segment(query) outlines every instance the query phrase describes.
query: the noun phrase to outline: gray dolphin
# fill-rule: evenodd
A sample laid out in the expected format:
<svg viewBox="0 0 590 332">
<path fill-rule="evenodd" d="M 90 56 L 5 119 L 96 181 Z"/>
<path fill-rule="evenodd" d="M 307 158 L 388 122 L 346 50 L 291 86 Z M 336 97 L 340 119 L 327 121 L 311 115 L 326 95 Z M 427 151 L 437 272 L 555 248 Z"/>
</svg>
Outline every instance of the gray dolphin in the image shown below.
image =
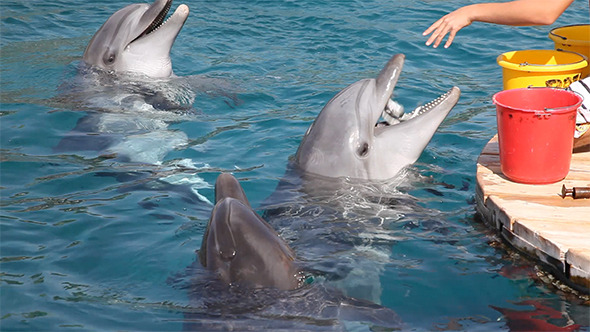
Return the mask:
<svg viewBox="0 0 590 332">
<path fill-rule="evenodd" d="M 143 3 L 131 4 L 115 12 L 100 28 L 91 39 L 83 55 L 83 61 L 75 78 L 62 84 L 59 96 L 53 99 L 61 107 L 87 111 L 87 115 L 79 119 L 75 129 L 66 135 L 54 150 L 58 152 L 100 151 L 102 155 L 116 155 L 120 160 L 143 163 L 160 164 L 167 153 L 176 148 L 186 146 L 188 139 L 184 132 L 167 129 L 169 124 L 193 118 L 196 113 L 192 106 L 196 93 L 192 88 L 193 79 L 174 77 L 170 57 L 170 50 L 189 13 L 189 7 L 183 4 L 165 21 L 172 4 L 172 0 L 156 0 L 151 4 Z M 120 73 L 140 74 L 148 78 L 138 76 L 118 77 Z"/>
<path fill-rule="evenodd" d="M 391 100 L 392 94 L 401 72 L 405 57 L 403 53 L 393 56 L 375 79 L 364 79 L 345 88 L 329 101 L 306 132 L 296 154 L 295 163 L 304 171 L 328 177 L 344 177 L 374 180 L 392 179 L 401 169 L 417 160 L 441 123 L 459 99 L 460 91 L 458 87 L 454 87 L 437 99 L 416 109 L 411 113 L 403 114 L 396 110 L 396 103 Z M 389 123 L 379 121 L 382 117 L 390 119 Z"/>
<path fill-rule="evenodd" d="M 216 203 L 213 209 L 199 252 L 199 259 L 202 265 L 208 269 L 217 273 L 222 281 L 228 283 L 236 283 L 252 287 L 272 287 L 283 290 L 289 290 L 298 288 L 306 278 L 295 263 L 295 255 L 291 248 L 282 240 L 275 230 L 256 213 L 252 209 L 239 182 L 231 174 L 221 174 L 216 181 L 215 189 Z"/>
<path fill-rule="evenodd" d="M 131 4 L 115 12 L 102 26 L 91 39 L 83 55 L 83 60 L 86 64 L 99 67 L 108 71 L 140 73 L 152 77 L 161 78 L 173 75 L 170 57 L 170 50 L 189 13 L 189 7 L 183 4 L 178 7 L 168 20 L 164 21 L 171 6 L 173 0 L 157 0 L 152 4 Z"/>
<path fill-rule="evenodd" d="M 184 331 L 217 330 L 250 330 L 254 327 L 260 330 L 273 329 L 306 330 L 324 327 L 330 330 L 339 330 L 350 326 L 350 322 L 379 329 L 401 329 L 403 324 L 400 318 L 393 310 L 366 300 L 348 297 L 338 290 L 318 282 L 307 283 L 306 274 L 295 261 L 295 254 L 271 226 L 253 211 L 243 190 L 236 178 L 229 174 L 222 174 L 216 179 L 215 192 L 216 204 L 214 208 L 198 254 L 201 265 L 218 275 L 213 278 L 191 278 L 190 294 L 191 310 L 186 312 L 183 327 Z M 190 273 L 201 273 L 198 269 Z M 234 284 L 230 288 L 224 284 Z"/>
</svg>

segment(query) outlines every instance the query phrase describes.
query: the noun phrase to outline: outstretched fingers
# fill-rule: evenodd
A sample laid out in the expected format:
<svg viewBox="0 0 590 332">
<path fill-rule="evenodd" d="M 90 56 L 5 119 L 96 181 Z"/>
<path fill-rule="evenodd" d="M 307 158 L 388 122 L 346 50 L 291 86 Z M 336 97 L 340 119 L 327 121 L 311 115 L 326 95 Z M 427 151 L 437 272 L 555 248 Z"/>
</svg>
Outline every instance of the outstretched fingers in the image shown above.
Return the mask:
<svg viewBox="0 0 590 332">
<path fill-rule="evenodd" d="M 442 17 L 434 23 L 427 29 L 423 33 L 424 36 L 431 34 L 426 43 L 427 46 L 433 45 L 434 48 L 438 47 L 448 33 L 449 36 L 444 46 L 446 49 L 451 45 L 458 31 L 464 27 L 469 25 L 472 23 L 470 18 L 468 8 L 463 7 Z"/>
<path fill-rule="evenodd" d="M 433 45 L 434 49 L 438 47 L 445 36 L 449 33 L 450 29 L 448 22 L 445 21 L 446 16 L 437 21 L 426 30 L 422 33 L 425 36 L 432 33 L 426 42 L 427 46 Z M 451 32 L 451 37 L 454 38 L 456 32 Z M 447 40 L 446 48 L 451 44 Z M 452 42 L 452 39 L 449 40 Z"/>
</svg>

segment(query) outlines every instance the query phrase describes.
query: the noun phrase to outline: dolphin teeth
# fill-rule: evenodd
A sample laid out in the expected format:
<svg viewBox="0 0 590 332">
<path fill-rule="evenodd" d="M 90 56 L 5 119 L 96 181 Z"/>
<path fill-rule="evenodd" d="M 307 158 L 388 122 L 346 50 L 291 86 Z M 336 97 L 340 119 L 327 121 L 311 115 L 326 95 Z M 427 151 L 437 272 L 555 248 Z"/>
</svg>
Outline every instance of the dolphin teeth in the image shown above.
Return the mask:
<svg viewBox="0 0 590 332">
<path fill-rule="evenodd" d="M 158 29 L 164 22 L 164 20 L 170 9 L 172 4 L 172 1 L 167 1 L 166 5 L 160 13 L 152 23 L 144 32 L 143 34 L 148 34 Z"/>
<path fill-rule="evenodd" d="M 134 42 L 138 39 L 151 33 L 155 31 L 159 28 L 165 23 L 165 19 L 172 5 L 172 1 L 170 0 L 169 0 L 161 11 L 150 25 L 137 37 L 132 41 L 131 40 L 130 44 Z"/>
<path fill-rule="evenodd" d="M 434 108 L 442 102 L 450 95 L 450 90 L 435 99 L 423 105 L 416 107 L 413 111 L 408 113 L 404 113 L 404 107 L 391 99 L 388 102 L 383 112 L 382 113 L 382 117 L 385 121 L 385 125 L 394 125 L 404 121 L 406 121 L 423 114 Z"/>
</svg>

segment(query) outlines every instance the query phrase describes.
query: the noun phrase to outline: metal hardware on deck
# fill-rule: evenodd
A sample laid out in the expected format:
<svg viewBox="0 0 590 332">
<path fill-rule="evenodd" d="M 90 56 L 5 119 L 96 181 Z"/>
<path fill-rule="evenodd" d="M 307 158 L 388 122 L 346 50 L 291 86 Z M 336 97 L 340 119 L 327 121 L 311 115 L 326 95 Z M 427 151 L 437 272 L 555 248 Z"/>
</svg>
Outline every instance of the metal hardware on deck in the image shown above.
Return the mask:
<svg viewBox="0 0 590 332">
<path fill-rule="evenodd" d="M 561 196 L 563 198 L 570 196 L 574 199 L 585 198 L 590 198 L 590 187 L 572 187 L 571 189 L 567 189 L 565 185 L 565 183 L 562 187 Z"/>
</svg>

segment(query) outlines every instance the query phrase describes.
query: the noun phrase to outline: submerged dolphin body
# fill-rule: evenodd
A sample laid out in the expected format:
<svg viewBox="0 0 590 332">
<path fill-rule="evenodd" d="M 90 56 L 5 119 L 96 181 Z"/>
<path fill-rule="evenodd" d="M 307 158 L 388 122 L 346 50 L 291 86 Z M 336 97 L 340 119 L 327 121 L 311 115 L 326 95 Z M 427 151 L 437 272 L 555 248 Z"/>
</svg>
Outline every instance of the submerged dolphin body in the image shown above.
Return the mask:
<svg viewBox="0 0 590 332">
<path fill-rule="evenodd" d="M 164 20 L 172 4 L 172 0 L 157 0 L 150 5 L 146 4 L 131 4 L 114 13 L 102 26 L 91 39 L 83 55 L 83 59 L 86 64 L 98 67 L 108 71 L 138 73 L 157 78 L 168 77 L 173 74 L 170 56 L 170 51 L 177 36 L 184 24 L 189 14 L 189 7 L 183 4 L 178 7 L 168 20 Z"/>
<path fill-rule="evenodd" d="M 272 287 L 284 290 L 294 289 L 300 286 L 304 278 L 294 261 L 295 255 L 289 246 L 283 241 L 272 227 L 253 211 L 238 181 L 231 174 L 221 174 L 216 181 L 215 188 L 216 203 L 211 216 L 199 253 L 200 262 L 204 267 L 217 273 L 222 281 L 232 284 L 236 283 L 252 287 Z"/>
<path fill-rule="evenodd" d="M 365 79 L 348 86 L 329 101 L 307 131 L 298 149 L 295 160 L 296 165 L 304 171 L 328 177 L 344 177 L 373 180 L 381 180 L 393 178 L 401 169 L 417 160 L 439 126 L 457 102 L 460 95 L 460 88 L 454 87 L 437 99 L 407 114 L 394 116 L 396 124 L 391 124 L 379 121 L 382 116 L 386 117 L 395 103 L 390 99 L 401 72 L 405 58 L 403 54 L 393 56 L 375 79 Z"/>
</svg>

